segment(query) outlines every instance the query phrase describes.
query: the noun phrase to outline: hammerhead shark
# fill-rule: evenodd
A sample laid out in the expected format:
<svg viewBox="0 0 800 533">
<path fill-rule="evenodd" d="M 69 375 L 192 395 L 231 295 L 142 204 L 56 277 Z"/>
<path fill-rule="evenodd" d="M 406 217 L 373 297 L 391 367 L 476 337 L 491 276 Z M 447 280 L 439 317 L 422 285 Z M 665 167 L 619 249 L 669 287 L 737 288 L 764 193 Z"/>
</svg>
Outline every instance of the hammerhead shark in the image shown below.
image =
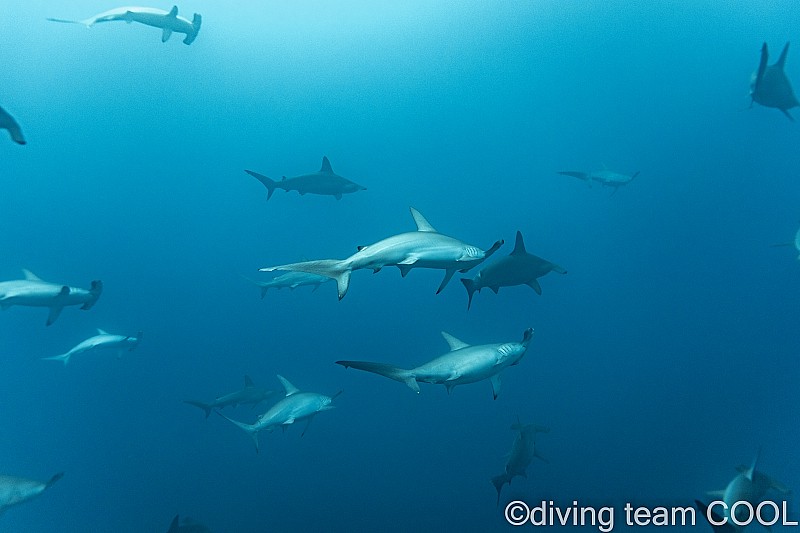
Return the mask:
<svg viewBox="0 0 800 533">
<path fill-rule="evenodd" d="M 561 171 L 557 174 L 571 176 L 583 180 L 591 187 L 593 181 L 599 183 L 603 186 L 613 188 L 612 195 L 616 193 L 620 187 L 629 183 L 638 176 L 640 172 L 638 171 L 631 175 L 627 175 L 605 169 L 588 172 L 572 171 Z"/>
<path fill-rule="evenodd" d="M 514 477 L 519 476 L 527 478 L 527 468 L 535 457 L 547 461 L 539 453 L 535 444 L 535 437 L 537 433 L 545 433 L 550 431 L 548 427 L 533 425 L 523 425 L 518 421 L 510 427 L 518 433 L 514 441 L 503 473 L 492 478 L 491 481 L 497 491 L 497 505 L 499 503 L 502 487 L 506 484 L 510 484 Z"/>
<path fill-rule="evenodd" d="M 178 6 L 173 6 L 170 11 L 155 8 L 143 7 L 120 7 L 103 12 L 83 20 L 70 20 L 54 18 L 47 18 L 50 21 L 83 25 L 88 28 L 98 23 L 113 21 L 137 22 L 146 25 L 162 29 L 162 42 L 166 42 L 174 32 L 182 33 L 186 35 L 182 43 L 189 45 L 196 39 L 203 19 L 200 14 L 195 13 L 192 21 L 178 15 Z"/>
<path fill-rule="evenodd" d="M 244 388 L 219 397 L 212 402 L 207 403 L 191 400 L 186 400 L 183 402 L 198 407 L 204 410 L 207 419 L 213 409 L 219 409 L 230 406 L 235 407 L 241 404 L 252 404 L 254 407 L 274 394 L 274 391 L 255 386 L 255 384 L 249 376 L 244 376 Z"/>
<path fill-rule="evenodd" d="M 136 335 L 124 335 L 110 334 L 103 330 L 98 328 L 97 330 L 98 334 L 81 342 L 64 354 L 42 358 L 45 360 L 53 360 L 62 361 L 66 367 L 72 356 L 79 354 L 109 349 L 116 350 L 121 357 L 123 350 L 133 351 L 141 341 L 142 333 L 140 330 Z"/>
<path fill-rule="evenodd" d="M 259 180 L 267 189 L 267 199 L 269 200 L 276 189 L 282 189 L 287 192 L 295 190 L 301 195 L 312 194 L 333 196 L 339 201 L 343 194 L 354 193 L 366 188 L 334 173 L 327 157 L 323 156 L 321 167 L 319 171 L 312 173 L 289 178 L 283 176 L 281 181 L 275 181 L 263 175 L 250 170 L 244 171 Z"/>
<path fill-rule="evenodd" d="M 419 382 L 445 385 L 449 394 L 456 385 L 472 383 L 488 379 L 491 382 L 494 400 L 498 396 L 501 384 L 500 374 L 507 367 L 517 365 L 526 353 L 533 334 L 533 329 L 529 328 L 524 332 L 522 341 L 479 345 L 472 346 L 445 332 L 441 333 L 450 347 L 450 352 L 412 369 L 405 369 L 382 363 L 345 360 L 335 362 L 340 365 L 377 374 L 405 384 L 415 392 L 420 393 Z"/>
<path fill-rule="evenodd" d="M 251 436 L 254 442 L 257 454 L 259 450 L 258 432 L 264 430 L 271 431 L 278 427 L 284 428 L 301 419 L 307 419 L 306 427 L 300 436 L 305 434 L 314 416 L 319 412 L 334 409 L 332 402 L 341 392 L 331 397 L 322 394 L 309 392 L 302 392 L 283 377 L 279 375 L 277 377 L 284 387 L 286 396 L 261 415 L 254 424 L 248 424 L 236 421 L 217 411 L 218 414 L 243 430 Z"/>
<path fill-rule="evenodd" d="M 57 473 L 47 481 L 43 482 L 8 476 L 0 476 L 0 515 L 10 507 L 27 501 L 37 496 L 46 490 L 63 477 L 63 473 Z"/>
<path fill-rule="evenodd" d="M 437 294 L 443 290 L 456 271 L 466 272 L 479 264 L 489 257 L 503 244 L 502 240 L 495 242 L 490 249 L 485 251 L 475 246 L 437 232 L 418 210 L 411 207 L 411 213 L 417 226 L 417 230 L 392 236 L 367 246 L 359 246 L 356 253 L 343 260 L 332 259 L 309 261 L 262 268 L 261 271 L 285 270 L 312 273 L 335 279 L 337 283 L 339 301 L 345 296 L 348 291 L 352 270 L 369 269 L 376 273 L 386 266 L 397 266 L 404 278 L 412 268 L 429 268 L 445 270 L 445 276 L 437 290 Z"/>
<path fill-rule="evenodd" d="M 777 62 L 771 66 L 767 66 L 769 55 L 767 43 L 765 41 L 762 46 L 759 67 L 751 76 L 751 87 L 750 94 L 752 101 L 760 104 L 766 107 L 778 108 L 788 119 L 795 121 L 788 110 L 800 104 L 796 98 L 790 83 L 784 71 L 789 45 L 787 41 Z"/>
<path fill-rule="evenodd" d="M 211 530 L 206 526 L 189 518 L 184 518 L 182 522 L 180 520 L 180 515 L 175 515 L 170 525 L 170 527 L 167 533 L 211 533 Z"/>
<path fill-rule="evenodd" d="M 482 268 L 474 279 L 461 278 L 468 293 L 468 309 L 470 308 L 473 294 L 485 287 L 490 288 L 496 294 L 501 287 L 507 287 L 519 285 L 529 285 L 537 294 L 541 295 L 542 290 L 537 278 L 541 277 L 552 271 L 562 274 L 567 274 L 566 270 L 560 266 L 528 253 L 525 248 L 521 232 L 517 231 L 516 236 L 515 246 L 511 254 L 498 260 Z"/>
<path fill-rule="evenodd" d="M 278 276 L 268 281 L 259 281 L 250 279 L 243 276 L 243 278 L 259 287 L 262 300 L 266 295 L 268 290 L 272 288 L 276 289 L 289 288 L 291 291 L 300 286 L 313 286 L 312 292 L 316 291 L 321 284 L 331 281 L 329 277 L 303 272 L 288 272 Z"/>
<path fill-rule="evenodd" d="M 28 270 L 23 270 L 25 280 L 16 280 L 0 282 L 0 309 L 4 310 L 14 305 L 40 307 L 46 307 L 50 309 L 46 325 L 48 326 L 54 323 L 65 306 L 76 305 L 81 305 L 81 309 L 88 310 L 95 304 L 102 292 L 103 286 L 102 282 L 98 280 L 92 281 L 90 290 L 44 281 Z"/>
<path fill-rule="evenodd" d="M 0 106 L 0 129 L 7 129 L 13 141 L 24 146 L 26 141 L 19 125 L 15 119 L 4 109 Z"/>
</svg>

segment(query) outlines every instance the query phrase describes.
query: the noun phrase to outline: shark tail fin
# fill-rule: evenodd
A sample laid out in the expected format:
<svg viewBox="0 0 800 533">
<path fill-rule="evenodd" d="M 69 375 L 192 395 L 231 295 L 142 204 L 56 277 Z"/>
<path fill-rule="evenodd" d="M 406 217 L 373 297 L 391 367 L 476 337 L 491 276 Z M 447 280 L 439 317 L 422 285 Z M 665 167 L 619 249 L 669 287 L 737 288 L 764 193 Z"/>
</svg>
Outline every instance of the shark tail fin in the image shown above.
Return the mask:
<svg viewBox="0 0 800 533">
<path fill-rule="evenodd" d="M 193 43 L 196 38 L 199 32 L 201 26 L 202 20 L 202 16 L 196 12 L 193 17 L 192 24 L 192 30 L 189 34 L 188 32 L 186 37 L 183 41 L 183 43 L 188 45 Z"/>
<path fill-rule="evenodd" d="M 419 394 L 420 390 L 419 385 L 411 371 L 383 363 L 360 361 L 354 361 L 342 360 L 335 363 L 341 365 L 347 368 L 352 368 L 377 374 L 399 382 L 404 383 L 410 388 Z"/>
<path fill-rule="evenodd" d="M 262 268 L 261 271 L 270 271 L 281 270 L 310 273 L 319 275 L 334 279 L 337 283 L 339 301 L 343 298 L 348 291 L 352 269 L 346 260 L 332 260 L 316 260 L 290 264 L 273 267 Z"/>
<path fill-rule="evenodd" d="M 240 428 L 251 436 L 253 440 L 257 454 L 259 452 L 258 430 L 252 425 L 247 424 L 234 420 L 230 418 L 218 411 L 215 412 L 219 415 Z"/>
<path fill-rule="evenodd" d="M 185 400 L 184 403 L 195 406 L 205 411 L 205 417 L 208 418 L 213 408 L 211 405 L 199 401 L 189 400 Z"/>
<path fill-rule="evenodd" d="M 49 488 L 59 480 L 63 477 L 64 473 L 63 472 L 59 472 L 52 476 L 45 485 L 45 489 Z"/>
<path fill-rule="evenodd" d="M 497 504 L 499 507 L 499 502 L 502 488 L 506 483 L 510 484 L 511 477 L 506 471 L 502 474 L 491 478 L 491 483 L 495 486 L 497 493 Z"/>
<path fill-rule="evenodd" d="M 102 293 L 103 289 L 103 284 L 101 280 L 93 280 L 91 283 L 90 294 L 90 298 L 80 309 L 85 310 L 91 309 L 98 299 Z"/>
<path fill-rule="evenodd" d="M 249 170 L 244 171 L 258 180 L 266 187 L 268 192 L 267 196 L 267 200 L 269 200 L 277 187 L 278 183 L 274 180 L 271 179 L 266 176 Z"/>
<path fill-rule="evenodd" d="M 464 285 L 467 291 L 468 295 L 468 310 L 470 309 L 473 296 L 476 291 L 480 292 L 479 291 L 474 280 L 466 278 L 462 278 L 461 281 Z"/>
<path fill-rule="evenodd" d="M 54 22 L 63 23 L 82 25 L 89 29 L 92 26 L 94 21 L 92 19 L 80 20 L 71 20 L 55 18 L 46 18 L 46 20 Z"/>
<path fill-rule="evenodd" d="M 43 360 L 49 360 L 62 361 L 66 367 L 72 354 L 68 351 L 67 353 L 59 355 L 49 357 L 45 357 L 41 359 Z"/>
<path fill-rule="evenodd" d="M 777 67 L 783 70 L 784 68 L 788 52 L 790 43 L 788 42 L 787 42 L 784 47 L 778 60 L 775 65 Z"/>
</svg>

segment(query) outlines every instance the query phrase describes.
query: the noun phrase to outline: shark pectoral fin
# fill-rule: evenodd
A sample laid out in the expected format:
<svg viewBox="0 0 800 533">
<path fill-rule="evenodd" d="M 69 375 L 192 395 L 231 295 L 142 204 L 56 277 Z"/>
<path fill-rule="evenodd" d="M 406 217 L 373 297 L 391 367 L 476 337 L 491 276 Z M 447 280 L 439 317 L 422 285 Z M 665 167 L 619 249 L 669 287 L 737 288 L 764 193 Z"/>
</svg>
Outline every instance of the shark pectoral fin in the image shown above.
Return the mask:
<svg viewBox="0 0 800 533">
<path fill-rule="evenodd" d="M 411 265 L 415 264 L 418 260 L 418 256 L 410 255 L 396 264 L 399 266 L 402 265 L 406 266 L 407 265 Z"/>
<path fill-rule="evenodd" d="M 496 295 L 498 292 L 500 287 L 497 285 L 492 285 L 494 286 L 489 286 L 490 290 L 492 290 Z"/>
<path fill-rule="evenodd" d="M 533 279 L 526 284 L 531 287 L 538 295 L 542 295 L 542 289 L 537 279 Z"/>
<path fill-rule="evenodd" d="M 784 47 L 778 60 L 775 65 L 777 67 L 782 70 L 784 69 L 789 47 L 790 42 L 787 42 Z"/>
<path fill-rule="evenodd" d="M 48 326 L 52 325 L 58 318 L 60 314 L 63 309 L 63 306 L 51 306 L 46 323 L 47 327 Z"/>
<path fill-rule="evenodd" d="M 170 37 L 172 34 L 172 29 L 165 27 L 162 32 L 162 42 L 166 42 Z"/>
<path fill-rule="evenodd" d="M 498 373 L 491 377 L 490 380 L 493 392 L 493 399 L 497 399 L 499 393 L 501 388 L 501 375 Z"/>
<path fill-rule="evenodd" d="M 534 448 L 534 457 L 535 457 L 543 461 L 544 462 L 549 463 L 549 460 L 547 459 L 539 453 L 538 449 Z"/>
<path fill-rule="evenodd" d="M 382 268 L 383 267 L 377 267 L 373 269 L 373 274 L 376 274 L 380 272 Z"/>
<path fill-rule="evenodd" d="M 418 383 L 415 378 L 416 377 L 410 376 L 404 380 L 404 383 L 415 392 L 418 394 L 420 393 L 420 388 Z"/>
<path fill-rule="evenodd" d="M 448 269 L 445 271 L 445 275 L 436 292 L 437 295 L 443 290 L 452 278 L 456 271 L 455 269 Z"/>
<path fill-rule="evenodd" d="M 308 430 L 311 424 L 314 417 L 313 415 L 308 417 L 306 424 L 301 434 L 301 437 L 305 435 L 305 434 Z"/>
<path fill-rule="evenodd" d="M 794 122 L 795 120 L 791 114 L 789 113 L 787 109 L 780 109 L 781 112 L 790 120 Z"/>
<path fill-rule="evenodd" d="M 560 266 L 556 264 L 551 263 L 551 270 L 557 273 L 562 274 L 567 274 L 567 270 Z"/>
</svg>

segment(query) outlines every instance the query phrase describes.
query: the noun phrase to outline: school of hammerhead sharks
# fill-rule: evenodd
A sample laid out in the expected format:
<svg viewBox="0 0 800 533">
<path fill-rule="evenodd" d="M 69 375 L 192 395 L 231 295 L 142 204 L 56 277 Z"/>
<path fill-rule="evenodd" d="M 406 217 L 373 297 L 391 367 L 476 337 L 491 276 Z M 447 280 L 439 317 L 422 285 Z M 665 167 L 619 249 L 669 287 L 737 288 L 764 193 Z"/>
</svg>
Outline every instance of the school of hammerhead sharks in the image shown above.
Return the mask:
<svg viewBox="0 0 800 533">
<path fill-rule="evenodd" d="M 439 232 L 421 213 L 412 207 L 410 213 L 417 228 L 359 248 L 348 258 L 305 261 L 261 268 L 265 272 L 286 272 L 267 281 L 248 280 L 260 287 L 262 299 L 270 288 L 316 287 L 334 279 L 340 301 L 347 295 L 352 271 L 366 268 L 376 273 L 385 267 L 397 267 L 404 278 L 413 268 L 439 269 L 445 274 L 436 292 L 441 292 L 456 273 L 466 273 L 484 263 L 504 244 L 501 239 L 485 250 Z M 500 391 L 500 375 L 507 368 L 518 364 L 526 354 L 533 337 L 533 328 L 528 328 L 521 340 L 472 346 L 442 331 L 450 350 L 443 355 L 409 370 L 381 362 L 343 360 L 335 362 L 342 366 L 376 374 L 405 384 L 419 394 L 419 383 L 443 384 L 449 393 L 455 386 L 489 380 L 494 399 Z M 251 436 L 258 453 L 260 432 L 283 428 L 302 420 L 308 425 L 317 413 L 331 409 L 335 396 L 301 391 L 283 376 L 277 376 L 286 394 L 250 425 L 222 414 L 218 409 L 245 404 L 256 405 L 271 398 L 273 391 L 258 387 L 246 375 L 243 388 L 209 402 L 190 400 L 185 402 L 203 410 L 207 418 L 214 411 Z M 13 306 L 47 307 L 46 325 L 54 324 L 65 307 L 78 306 L 83 310 L 91 309 L 104 291 L 102 281 L 94 280 L 87 289 L 42 280 L 29 270 L 23 270 L 24 279 L 0 282 L 0 307 L 5 310 Z M 461 278 L 468 296 L 467 309 L 472 305 L 474 294 L 486 287 L 497 295 L 499 288 L 526 285 L 540 295 L 543 291 L 537 279 L 551 272 L 566 274 L 565 268 L 529 253 L 518 230 L 512 252 L 483 267 L 474 278 Z M 176 5 L 170 11 L 143 7 L 115 8 L 83 20 L 47 19 L 52 21 L 87 26 L 114 21 L 134 22 L 161 29 L 163 43 L 175 32 L 186 35 L 182 42 L 189 45 L 198 37 L 202 16 L 195 13 L 191 21 L 179 15 Z M 779 110 L 792 121 L 789 110 L 800 105 L 784 71 L 789 45 L 785 45 L 777 61 L 770 66 L 767 43 L 763 43 L 758 67 L 752 76 L 750 92 L 752 102 Z M 336 174 L 327 157 L 323 157 L 320 171 L 276 181 L 249 169 L 244 171 L 265 185 L 268 201 L 277 189 L 305 194 L 327 195 L 339 200 L 345 195 L 362 191 L 366 188 Z M 526 477 L 526 470 L 535 457 L 540 457 L 536 445 L 536 434 L 549 431 L 548 427 L 516 423 L 511 428 L 517 432 L 503 472 L 491 479 L 499 504 L 502 488 L 517 476 Z M 771 489 L 786 494 L 789 489 L 757 469 L 758 454 L 750 466 L 739 468 L 739 473 L 717 496 L 729 505 L 740 500 L 759 505 Z M 98 330 L 98 334 L 77 344 L 64 354 L 43 358 L 68 363 L 72 356 L 100 350 L 124 351 L 136 349 L 143 334 L 121 335 Z M 0 475 L 0 513 L 45 491 L 63 476 L 60 472 L 45 482 Z M 588 172 L 564 171 L 559 174 L 608 187 L 615 192 L 637 177 L 606 170 Z M 27 144 L 20 125 L 11 114 L 0 106 L 0 128 L 8 131 L 14 143 Z M 167 533 L 209 533 L 207 526 L 175 516 Z M 697 499 L 695 503 L 707 517 L 722 518 Z M 800 229 L 792 242 L 778 244 L 800 248 Z M 714 530 L 740 531 L 727 524 Z"/>
</svg>

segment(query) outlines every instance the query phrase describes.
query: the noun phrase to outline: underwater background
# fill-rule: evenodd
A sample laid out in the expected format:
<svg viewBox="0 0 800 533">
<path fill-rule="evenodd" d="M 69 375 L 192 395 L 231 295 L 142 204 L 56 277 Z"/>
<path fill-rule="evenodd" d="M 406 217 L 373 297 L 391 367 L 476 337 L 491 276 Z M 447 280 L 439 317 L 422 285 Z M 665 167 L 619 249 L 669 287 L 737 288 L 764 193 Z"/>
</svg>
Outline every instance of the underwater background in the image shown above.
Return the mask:
<svg viewBox="0 0 800 533">
<path fill-rule="evenodd" d="M 106 289 L 88 313 L 68 307 L 54 325 L 45 328 L 46 310 L 14 306 L 0 315 L 0 473 L 44 480 L 62 470 L 65 477 L 45 494 L 0 516 L 2 532 L 165 532 L 174 514 L 189 515 L 215 532 L 306 531 L 506 531 L 503 506 L 512 499 L 615 506 L 618 530 L 622 504 L 685 505 L 725 486 L 762 446 L 759 470 L 799 489 L 800 267 L 794 250 L 769 245 L 792 240 L 800 222 L 800 127 L 773 109 L 750 105 L 749 82 L 765 40 L 775 58 L 786 40 L 800 43 L 800 5 L 795 2 L 627 1 L 436 2 L 190 1 L 179 4 L 179 15 L 203 14 L 203 27 L 191 47 L 146 26 L 116 22 L 84 28 L 47 22 L 46 17 L 83 18 L 116 6 L 97 0 L 62 2 L 5 0 L 0 8 L 0 104 L 19 120 L 29 143 L 21 148 L 1 136 L 0 280 L 20 279 L 24 267 L 44 279 L 82 287 L 99 278 Z M 477 293 L 468 312 L 466 291 L 455 279 L 437 296 L 441 270 L 354 272 L 348 296 L 337 302 L 334 283 L 266 293 L 239 277 L 269 280 L 258 268 L 312 258 L 344 258 L 360 246 L 414 228 L 408 206 L 418 208 L 439 231 L 485 248 L 501 237 L 507 242 L 490 261 L 510 253 L 518 229 L 528 250 L 569 270 L 541 278 L 542 296 L 523 286 Z M 423 384 L 418 396 L 402 384 L 332 364 L 338 359 L 364 359 L 412 367 L 446 352 L 442 329 L 471 344 L 520 340 L 527 326 L 536 330 L 526 358 L 503 373 L 503 390 L 494 402 L 487 381 L 454 389 Z M 241 388 L 245 373 L 259 385 L 279 391 L 278 373 L 306 392 L 343 393 L 301 439 L 302 428 L 260 434 L 260 455 L 244 431 L 182 402 L 188 398 L 206 401 Z M 316 171 L 324 154 L 336 172 L 368 188 L 342 199 L 277 191 L 271 199 L 245 168 L 276 178 Z M 503 490 L 499 508 L 489 479 L 503 471 L 516 420 L 551 427 L 536 443 L 548 462 L 537 461 Z M 112 352 L 76 357 L 67 366 L 39 359 L 61 353 L 95 333 L 95 327 L 122 334 L 144 333 L 140 347 L 118 359 Z M 606 168 L 639 176 L 616 193 L 555 172 Z M 251 423 L 268 405 L 223 410 L 230 417 Z M 791 48 L 785 69 L 790 80 L 800 84 L 800 48 Z M 697 531 L 711 531 L 700 516 Z"/>
</svg>

